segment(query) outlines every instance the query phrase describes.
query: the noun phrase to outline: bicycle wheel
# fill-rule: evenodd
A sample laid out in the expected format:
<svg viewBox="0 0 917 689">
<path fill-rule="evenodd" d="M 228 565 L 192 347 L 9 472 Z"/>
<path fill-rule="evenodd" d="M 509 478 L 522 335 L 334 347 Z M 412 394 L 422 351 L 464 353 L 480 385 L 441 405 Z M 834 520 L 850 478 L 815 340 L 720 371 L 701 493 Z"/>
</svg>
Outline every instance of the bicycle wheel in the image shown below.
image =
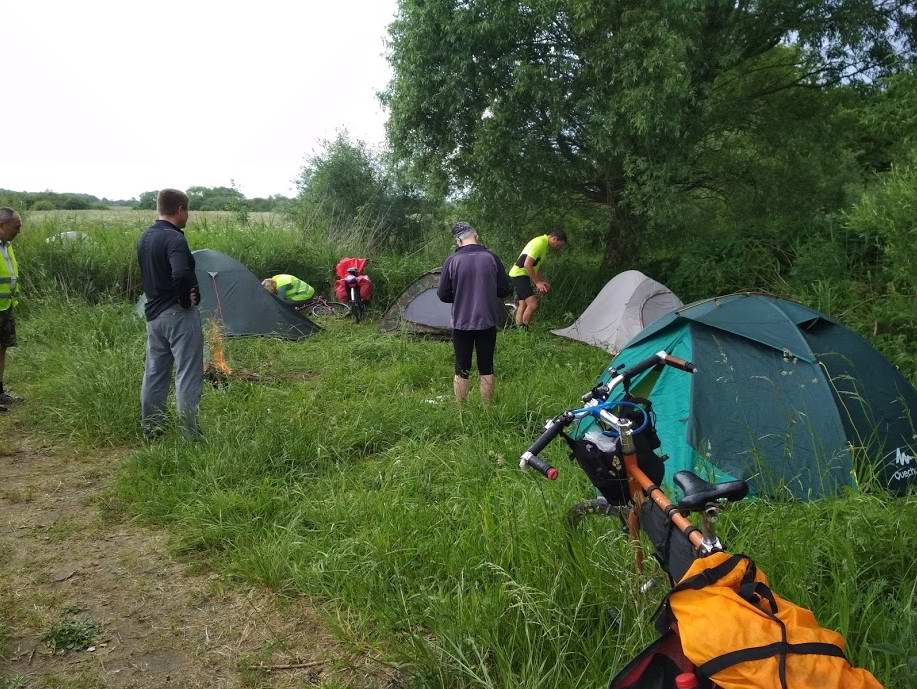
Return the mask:
<svg viewBox="0 0 917 689">
<path fill-rule="evenodd" d="M 339 302 L 327 302 L 326 307 L 325 314 L 338 318 L 346 318 L 351 312 L 351 308 L 346 304 Z"/>
<path fill-rule="evenodd" d="M 327 303 L 321 302 L 317 302 L 311 306 L 310 312 L 313 317 L 322 317 L 332 315 L 332 312 Z"/>
</svg>

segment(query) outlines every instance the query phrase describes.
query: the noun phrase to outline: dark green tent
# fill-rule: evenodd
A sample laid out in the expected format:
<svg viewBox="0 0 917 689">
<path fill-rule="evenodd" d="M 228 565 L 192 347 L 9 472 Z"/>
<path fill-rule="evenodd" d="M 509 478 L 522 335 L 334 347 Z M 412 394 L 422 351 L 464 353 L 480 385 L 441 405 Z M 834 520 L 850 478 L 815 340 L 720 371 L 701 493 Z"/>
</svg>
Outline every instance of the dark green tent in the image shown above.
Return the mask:
<svg viewBox="0 0 917 689">
<path fill-rule="evenodd" d="M 235 259 L 216 251 L 206 249 L 193 252 L 201 298 L 200 308 L 203 320 L 214 319 L 220 323 L 226 336 L 268 336 L 289 339 L 300 339 L 311 335 L 320 329 L 317 325 L 267 292 L 261 285 L 257 276 Z M 137 306 L 142 315 L 145 298 L 141 296 Z"/>
<path fill-rule="evenodd" d="M 380 329 L 384 332 L 400 332 L 434 338 L 452 338 L 452 305 L 439 300 L 437 293 L 442 268 L 437 268 L 425 273 L 407 287 L 385 312 L 380 323 Z M 506 313 L 506 323 L 511 322 L 511 312 L 512 304 L 504 304 L 500 302 L 497 309 Z"/>
<path fill-rule="evenodd" d="M 766 295 L 749 293 L 725 296 L 684 306 L 650 325 L 629 342 L 612 364 L 632 364 L 662 349 L 696 363 L 700 371 L 692 376 L 670 368 L 646 373 L 632 388 L 634 393 L 652 397 L 663 451 L 670 457 L 665 466 L 668 479 L 684 468 L 713 480 L 748 479 L 757 494 L 789 493 L 801 499 L 834 494 L 843 486 L 854 486 L 871 477 L 898 494 L 917 482 L 917 391 L 887 360 L 860 336 L 824 315 L 799 304 Z"/>
</svg>

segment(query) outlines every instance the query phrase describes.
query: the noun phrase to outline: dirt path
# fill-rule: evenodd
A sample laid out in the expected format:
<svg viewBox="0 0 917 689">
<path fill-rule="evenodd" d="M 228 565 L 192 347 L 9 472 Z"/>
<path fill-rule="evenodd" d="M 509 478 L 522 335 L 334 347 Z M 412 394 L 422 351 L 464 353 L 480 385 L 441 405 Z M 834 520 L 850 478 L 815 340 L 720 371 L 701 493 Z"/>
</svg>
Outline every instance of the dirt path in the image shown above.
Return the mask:
<svg viewBox="0 0 917 689">
<path fill-rule="evenodd" d="M 262 590 L 241 591 L 227 586 L 217 574 L 199 572 L 170 558 L 164 534 L 136 525 L 101 507 L 100 500 L 124 451 L 89 457 L 39 447 L 38 442 L 10 440 L 10 423 L 0 435 L 0 689 L 15 687 L 81 688 L 122 687 L 228 688 L 243 687 L 398 687 L 398 680 L 391 671 L 335 640 L 307 602 L 282 601 Z M 91 650 L 54 655 L 42 637 L 57 627 L 60 642 L 68 638 L 61 624 L 68 621 L 73 634 L 99 625 Z M 299 668 L 263 670 L 262 665 L 307 665 Z"/>
</svg>

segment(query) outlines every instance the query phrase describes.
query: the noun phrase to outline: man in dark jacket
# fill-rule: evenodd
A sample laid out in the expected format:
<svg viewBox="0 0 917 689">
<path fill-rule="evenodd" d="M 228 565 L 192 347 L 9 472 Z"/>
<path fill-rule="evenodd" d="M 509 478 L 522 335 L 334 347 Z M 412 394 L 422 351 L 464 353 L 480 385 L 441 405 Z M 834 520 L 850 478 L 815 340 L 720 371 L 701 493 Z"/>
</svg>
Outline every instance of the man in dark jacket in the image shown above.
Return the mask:
<svg viewBox="0 0 917 689">
<path fill-rule="evenodd" d="M 487 404 L 492 400 L 494 388 L 493 365 L 496 341 L 496 326 L 505 320 L 505 311 L 501 299 L 512 295 L 512 287 L 500 258 L 479 244 L 477 232 L 466 222 L 458 222 L 452 230 L 457 246 L 456 252 L 447 259 L 442 268 L 438 290 L 439 300 L 452 304 L 452 321 L 455 358 L 454 394 L 458 402 L 463 402 L 467 397 L 472 354 L 476 350 L 482 400 Z"/>
<path fill-rule="evenodd" d="M 147 339 L 145 372 L 141 389 L 141 422 L 145 437 L 152 440 L 162 432 L 173 364 L 175 369 L 176 404 L 184 435 L 191 439 L 199 437 L 198 410 L 203 381 L 203 340 L 200 314 L 198 308 L 199 294 L 194 261 L 183 232 L 188 220 L 188 197 L 183 191 L 164 188 L 157 197 L 158 220 L 143 233 L 138 242 L 137 249 L 146 301 Z"/>
</svg>

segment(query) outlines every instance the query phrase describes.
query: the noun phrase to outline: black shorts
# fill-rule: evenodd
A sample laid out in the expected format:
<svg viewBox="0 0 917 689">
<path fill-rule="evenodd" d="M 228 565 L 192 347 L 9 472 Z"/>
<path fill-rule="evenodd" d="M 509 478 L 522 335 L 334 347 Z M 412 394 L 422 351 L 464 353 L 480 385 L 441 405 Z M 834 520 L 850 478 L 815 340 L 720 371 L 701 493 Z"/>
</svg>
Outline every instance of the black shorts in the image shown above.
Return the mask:
<svg viewBox="0 0 917 689">
<path fill-rule="evenodd" d="M 17 344 L 14 314 L 12 307 L 0 312 L 0 346 L 5 347 L 13 347 Z"/>
<path fill-rule="evenodd" d="M 534 295 L 534 291 L 531 279 L 527 276 L 519 276 L 517 277 L 512 277 L 511 280 L 518 300 L 523 301 Z"/>
<path fill-rule="evenodd" d="M 479 375 L 492 375 L 496 340 L 496 327 L 483 330 L 453 330 L 453 342 L 455 353 L 455 375 L 468 379 L 472 363 L 472 352 L 476 350 Z"/>
</svg>

